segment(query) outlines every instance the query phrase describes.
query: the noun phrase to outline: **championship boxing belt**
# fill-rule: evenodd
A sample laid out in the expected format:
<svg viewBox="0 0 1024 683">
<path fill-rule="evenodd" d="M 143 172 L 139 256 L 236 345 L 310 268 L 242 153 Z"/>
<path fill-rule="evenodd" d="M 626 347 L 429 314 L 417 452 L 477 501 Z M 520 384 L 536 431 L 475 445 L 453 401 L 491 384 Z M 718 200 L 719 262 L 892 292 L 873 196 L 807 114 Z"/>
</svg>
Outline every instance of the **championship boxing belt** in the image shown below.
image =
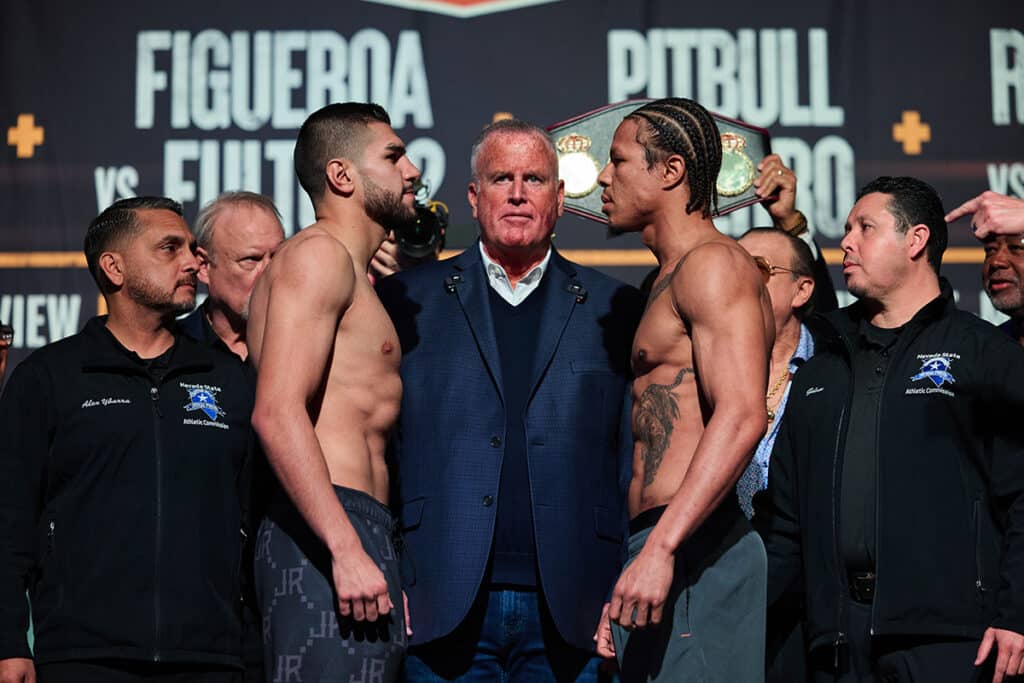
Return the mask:
<svg viewBox="0 0 1024 683">
<path fill-rule="evenodd" d="M 636 99 L 613 104 L 582 114 L 548 127 L 559 156 L 559 177 L 564 181 L 566 210 L 600 222 L 608 222 L 601 210 L 601 193 L 597 180 L 599 173 L 608 161 L 611 142 L 617 127 L 625 117 L 652 99 Z M 756 164 L 771 152 L 769 131 L 711 112 L 721 135 L 723 151 L 721 168 L 716 183 L 718 194 L 718 209 L 714 215 L 723 215 L 735 210 L 762 201 L 755 193 L 753 183 L 757 175 Z"/>
</svg>

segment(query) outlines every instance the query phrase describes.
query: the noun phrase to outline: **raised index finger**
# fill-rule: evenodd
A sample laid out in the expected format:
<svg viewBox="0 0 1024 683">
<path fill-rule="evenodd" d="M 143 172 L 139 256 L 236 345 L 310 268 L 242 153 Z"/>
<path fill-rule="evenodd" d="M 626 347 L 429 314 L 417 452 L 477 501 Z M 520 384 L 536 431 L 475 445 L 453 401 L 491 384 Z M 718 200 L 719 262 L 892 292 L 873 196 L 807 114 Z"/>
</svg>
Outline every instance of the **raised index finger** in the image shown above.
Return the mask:
<svg viewBox="0 0 1024 683">
<path fill-rule="evenodd" d="M 948 213 L 944 218 L 947 223 L 952 222 L 966 215 L 976 212 L 979 208 L 981 200 L 981 196 L 980 195 L 965 202 Z"/>
</svg>

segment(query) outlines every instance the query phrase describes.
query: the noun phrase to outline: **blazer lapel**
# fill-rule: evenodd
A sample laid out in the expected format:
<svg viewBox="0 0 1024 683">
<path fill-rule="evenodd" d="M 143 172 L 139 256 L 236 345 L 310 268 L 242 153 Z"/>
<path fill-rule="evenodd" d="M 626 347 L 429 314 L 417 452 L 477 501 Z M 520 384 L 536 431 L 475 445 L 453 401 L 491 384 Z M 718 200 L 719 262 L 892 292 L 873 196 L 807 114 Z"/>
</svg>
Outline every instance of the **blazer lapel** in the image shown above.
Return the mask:
<svg viewBox="0 0 1024 683">
<path fill-rule="evenodd" d="M 494 329 L 489 298 L 489 285 L 480 254 L 478 242 L 474 242 L 470 247 L 453 259 L 453 267 L 445 281 L 445 287 L 456 296 L 473 334 L 479 351 L 503 401 L 501 365 Z"/>
<path fill-rule="evenodd" d="M 530 392 L 531 399 L 544 376 L 557 348 L 572 313 L 581 298 L 585 302 L 586 294 L 585 290 L 576 278 L 576 273 L 571 263 L 563 257 L 552 246 L 552 256 L 549 262 L 549 272 L 544 275 L 551 279 L 542 290 L 544 298 L 542 312 L 542 323 L 538 332 L 536 347 L 533 363 L 533 379 Z"/>
</svg>

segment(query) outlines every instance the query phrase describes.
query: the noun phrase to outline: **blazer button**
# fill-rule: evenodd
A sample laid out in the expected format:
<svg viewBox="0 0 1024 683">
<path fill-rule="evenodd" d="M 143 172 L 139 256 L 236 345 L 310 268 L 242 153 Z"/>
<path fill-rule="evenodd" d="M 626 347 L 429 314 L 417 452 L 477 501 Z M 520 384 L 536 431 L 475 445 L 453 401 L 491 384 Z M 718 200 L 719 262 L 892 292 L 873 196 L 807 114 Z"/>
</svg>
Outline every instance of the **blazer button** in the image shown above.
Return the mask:
<svg viewBox="0 0 1024 683">
<path fill-rule="evenodd" d="M 492 506 L 493 502 L 493 497 L 489 495 L 483 495 L 482 502 L 483 506 L 488 507 Z"/>
<path fill-rule="evenodd" d="M 491 447 L 495 448 L 499 448 L 501 445 L 501 441 L 500 437 L 494 436 L 490 439 L 490 443 Z"/>
</svg>

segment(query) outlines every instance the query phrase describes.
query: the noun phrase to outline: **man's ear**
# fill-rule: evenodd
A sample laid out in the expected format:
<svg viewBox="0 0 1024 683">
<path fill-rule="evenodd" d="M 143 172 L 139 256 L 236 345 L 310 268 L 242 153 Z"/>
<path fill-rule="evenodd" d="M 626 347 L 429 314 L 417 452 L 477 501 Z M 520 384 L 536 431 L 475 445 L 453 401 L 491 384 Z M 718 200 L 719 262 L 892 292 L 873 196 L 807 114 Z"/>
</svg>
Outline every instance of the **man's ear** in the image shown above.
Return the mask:
<svg viewBox="0 0 1024 683">
<path fill-rule="evenodd" d="M 559 178 L 557 181 L 557 216 L 560 217 L 564 214 L 564 205 L 565 191 L 563 179 Z"/>
<path fill-rule="evenodd" d="M 479 188 L 475 180 L 469 183 L 467 190 L 467 199 L 472 209 L 472 217 L 477 220 L 478 217 L 477 211 L 478 205 L 478 200 Z"/>
<path fill-rule="evenodd" d="M 98 259 L 98 264 L 100 269 L 109 282 L 116 287 L 121 287 L 124 283 L 124 262 L 122 256 L 116 252 L 103 252 Z"/>
<path fill-rule="evenodd" d="M 199 280 L 204 284 L 209 285 L 209 280 L 208 269 L 212 260 L 207 250 L 201 247 L 196 247 L 196 256 L 198 264 L 198 271 L 197 275 Z"/>
<path fill-rule="evenodd" d="M 355 188 L 355 181 L 354 164 L 349 160 L 345 158 L 336 158 L 328 161 L 325 167 L 325 172 L 327 187 L 332 192 L 345 196 L 350 196 Z"/>
<path fill-rule="evenodd" d="M 928 226 L 924 224 L 917 224 L 908 229 L 906 237 L 906 243 L 909 258 L 913 260 L 919 257 L 925 251 L 930 235 L 930 230 Z"/>
<path fill-rule="evenodd" d="M 663 185 L 667 188 L 673 187 L 681 183 L 686 178 L 686 165 L 684 160 L 680 154 L 672 154 L 661 162 L 661 178 Z"/>
<path fill-rule="evenodd" d="M 791 308 L 795 310 L 805 305 L 812 297 L 815 287 L 815 283 L 812 277 L 802 275 L 798 277 L 798 285 L 791 302 Z"/>
</svg>

